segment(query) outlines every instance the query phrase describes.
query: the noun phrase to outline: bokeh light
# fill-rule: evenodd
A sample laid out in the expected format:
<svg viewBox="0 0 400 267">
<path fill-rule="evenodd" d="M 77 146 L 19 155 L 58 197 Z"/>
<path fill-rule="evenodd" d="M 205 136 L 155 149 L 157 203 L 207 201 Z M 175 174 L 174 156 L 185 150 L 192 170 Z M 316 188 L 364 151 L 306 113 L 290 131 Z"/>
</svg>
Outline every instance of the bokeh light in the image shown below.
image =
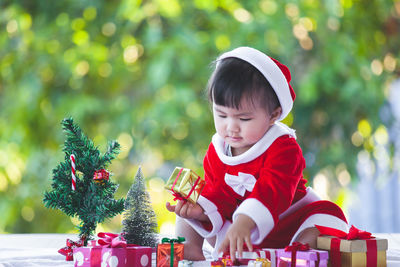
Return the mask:
<svg viewBox="0 0 400 267">
<path fill-rule="evenodd" d="M 399 160 L 395 148 L 396 132 L 393 128 L 398 116 L 393 99 L 397 98 L 390 86 L 399 74 L 399 46 L 398 29 L 400 14 L 400 2 L 375 2 L 370 5 L 351 0 L 323 3 L 316 1 L 305 1 L 281 3 L 275 0 L 247 1 L 218 1 L 206 0 L 184 1 L 170 0 L 109 2 L 101 0 L 95 4 L 79 0 L 70 6 L 56 1 L 50 8 L 45 5 L 25 5 L 17 1 L 2 5 L 0 40 L 2 44 L 0 59 L 0 210 L 4 215 L 0 221 L 0 232 L 76 232 L 77 218 L 70 219 L 60 212 L 46 209 L 42 202 L 43 192 L 51 186 L 52 169 L 65 157 L 61 149 L 65 136 L 58 124 L 63 118 L 72 116 L 101 150 L 105 151 L 108 140 L 114 139 L 121 143 L 121 152 L 108 168 L 120 186 L 116 194 L 124 198 L 139 164 L 146 175 L 146 182 L 158 220 L 160 233 L 170 234 L 174 232 L 175 216 L 166 210 L 165 201 L 172 201 L 172 196 L 162 188 L 175 165 L 194 169 L 201 175 L 204 154 L 215 131 L 205 92 L 207 81 L 213 69 L 212 61 L 222 52 L 243 45 L 252 46 L 283 62 L 292 72 L 291 83 L 297 95 L 292 112 L 282 121 L 297 131 L 297 140 L 308 162 L 303 174 L 320 194 L 345 207 L 349 188 L 364 176 L 371 179 L 384 169 L 381 180 L 397 167 Z M 121 224 L 121 215 L 99 226 L 100 230 L 119 231 Z M 374 23 L 367 23 L 365 18 L 374 18 Z M 43 220 L 47 228 L 43 231 Z"/>
</svg>

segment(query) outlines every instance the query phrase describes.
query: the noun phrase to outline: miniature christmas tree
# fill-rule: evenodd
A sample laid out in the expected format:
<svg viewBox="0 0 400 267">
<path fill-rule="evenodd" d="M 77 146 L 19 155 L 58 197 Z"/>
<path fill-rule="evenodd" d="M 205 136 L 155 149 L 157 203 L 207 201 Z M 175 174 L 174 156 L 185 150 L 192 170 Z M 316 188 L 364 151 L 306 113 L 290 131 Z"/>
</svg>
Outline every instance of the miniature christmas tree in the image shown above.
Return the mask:
<svg viewBox="0 0 400 267">
<path fill-rule="evenodd" d="M 128 192 L 125 203 L 125 209 L 123 217 L 123 234 L 128 244 L 136 244 L 138 245 L 155 247 L 157 243 L 157 225 L 155 213 L 151 205 L 149 193 L 146 191 L 143 174 L 140 167 L 139 167 L 132 185 Z"/>
<path fill-rule="evenodd" d="M 52 191 L 45 192 L 43 201 L 47 208 L 59 209 L 69 216 L 78 217 L 80 220 L 80 225 L 78 226 L 80 239 L 86 241 L 91 239 L 98 223 L 103 222 L 106 218 L 110 218 L 123 212 L 124 206 L 124 199 L 114 199 L 114 194 L 119 186 L 109 180 L 109 174 L 105 169 L 118 154 L 120 146 L 116 141 L 109 142 L 107 151 L 102 155 L 91 140 L 83 134 L 79 126 L 74 123 L 72 118 L 67 118 L 62 121 L 62 127 L 66 135 L 63 151 L 65 154 L 65 160 L 58 165 L 53 171 L 53 176 Z"/>
</svg>

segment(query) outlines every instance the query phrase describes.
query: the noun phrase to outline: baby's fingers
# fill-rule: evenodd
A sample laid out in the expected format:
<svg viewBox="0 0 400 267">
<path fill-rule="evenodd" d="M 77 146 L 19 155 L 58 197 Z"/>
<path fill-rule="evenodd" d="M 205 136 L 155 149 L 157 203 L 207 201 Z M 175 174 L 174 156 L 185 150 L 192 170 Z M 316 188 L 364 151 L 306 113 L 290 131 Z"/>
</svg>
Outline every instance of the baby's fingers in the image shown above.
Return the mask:
<svg viewBox="0 0 400 267">
<path fill-rule="evenodd" d="M 236 240 L 232 238 L 229 243 L 230 243 L 230 256 L 233 262 L 236 260 L 236 256 L 237 244 L 237 240 Z"/>
<path fill-rule="evenodd" d="M 241 258 L 242 258 L 243 246 L 243 239 L 239 238 L 237 240 L 237 245 L 238 257 Z"/>
<path fill-rule="evenodd" d="M 176 205 L 175 207 L 175 205 L 171 205 L 168 201 L 166 204 L 166 206 L 167 210 L 171 212 L 175 212 Z"/>
<path fill-rule="evenodd" d="M 253 249 L 251 241 L 250 236 L 246 236 L 245 238 L 245 242 L 249 251 L 253 251 Z"/>
<path fill-rule="evenodd" d="M 180 215 L 181 210 L 183 205 L 184 205 L 184 202 L 179 200 L 178 201 L 175 208 L 175 213 L 178 215 Z"/>
<path fill-rule="evenodd" d="M 225 238 L 224 240 L 218 249 L 218 253 L 222 253 L 220 252 L 224 253 L 226 251 L 228 247 L 230 242 L 228 238 Z"/>
<path fill-rule="evenodd" d="M 179 213 L 178 215 L 184 218 L 187 218 L 188 216 L 188 206 L 187 204 L 183 204 L 180 210 L 179 209 Z"/>
</svg>

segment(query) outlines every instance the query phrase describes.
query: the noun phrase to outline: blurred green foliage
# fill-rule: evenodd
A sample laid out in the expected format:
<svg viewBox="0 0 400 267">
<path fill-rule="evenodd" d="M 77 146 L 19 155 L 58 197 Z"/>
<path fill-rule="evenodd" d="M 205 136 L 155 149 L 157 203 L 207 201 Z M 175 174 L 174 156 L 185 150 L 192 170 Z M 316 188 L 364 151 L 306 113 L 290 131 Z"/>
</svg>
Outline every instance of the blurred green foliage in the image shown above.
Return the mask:
<svg viewBox="0 0 400 267">
<path fill-rule="evenodd" d="M 212 70 L 210 63 L 223 51 L 245 45 L 257 48 L 287 64 L 292 72 L 292 83 L 297 95 L 294 110 L 285 122 L 296 129 L 308 166 L 304 176 L 311 180 L 317 175 L 323 173 L 330 183 L 330 197 L 341 200 L 340 188 L 348 184 L 350 178 L 356 180 L 354 169 L 358 151 L 363 150 L 373 153 L 373 140 L 376 129 L 382 129 L 379 111 L 386 98 L 388 85 L 399 73 L 400 21 L 400 2 L 392 0 L 337 0 L 329 1 L 307 0 L 264 0 L 260 1 L 212 0 L 179 1 L 175 0 L 122 0 L 118 1 L 90 0 L 51 1 L 1 0 L 0 5 L 0 180 L 0 232 L 64 232 L 72 230 L 74 221 L 58 212 L 45 209 L 41 203 L 43 191 L 50 187 L 51 171 L 63 157 L 61 149 L 64 139 L 60 124 L 63 118 L 71 115 L 96 144 L 103 144 L 110 139 L 117 139 L 123 148 L 120 156 L 110 167 L 116 181 L 121 185 L 116 195 L 126 195 L 138 166 L 142 165 L 159 219 L 159 226 L 165 221 L 173 222 L 173 216 L 167 213 L 163 207 L 166 198 L 162 189 L 163 182 L 177 165 L 182 165 L 202 174 L 202 159 L 214 130 L 210 111 L 203 89 Z M 120 228 L 120 221 L 115 220 L 103 227 Z"/>
</svg>

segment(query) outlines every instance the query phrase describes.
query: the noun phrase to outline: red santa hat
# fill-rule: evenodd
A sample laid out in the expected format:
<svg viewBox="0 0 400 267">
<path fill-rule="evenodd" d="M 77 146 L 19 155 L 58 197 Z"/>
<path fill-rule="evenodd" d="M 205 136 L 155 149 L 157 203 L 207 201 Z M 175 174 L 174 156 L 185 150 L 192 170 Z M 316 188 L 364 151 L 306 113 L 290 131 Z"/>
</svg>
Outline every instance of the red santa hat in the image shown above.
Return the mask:
<svg viewBox="0 0 400 267">
<path fill-rule="evenodd" d="M 289 69 L 285 65 L 261 52 L 260 51 L 250 47 L 239 47 L 223 54 L 217 59 L 217 65 L 220 60 L 231 57 L 233 57 L 241 59 L 249 63 L 259 70 L 268 81 L 275 92 L 277 96 L 280 103 L 282 109 L 282 113 L 279 119 L 280 120 L 284 119 L 292 109 L 294 100 L 296 96 L 293 89 L 289 83 L 291 80 L 291 75 Z"/>
</svg>

